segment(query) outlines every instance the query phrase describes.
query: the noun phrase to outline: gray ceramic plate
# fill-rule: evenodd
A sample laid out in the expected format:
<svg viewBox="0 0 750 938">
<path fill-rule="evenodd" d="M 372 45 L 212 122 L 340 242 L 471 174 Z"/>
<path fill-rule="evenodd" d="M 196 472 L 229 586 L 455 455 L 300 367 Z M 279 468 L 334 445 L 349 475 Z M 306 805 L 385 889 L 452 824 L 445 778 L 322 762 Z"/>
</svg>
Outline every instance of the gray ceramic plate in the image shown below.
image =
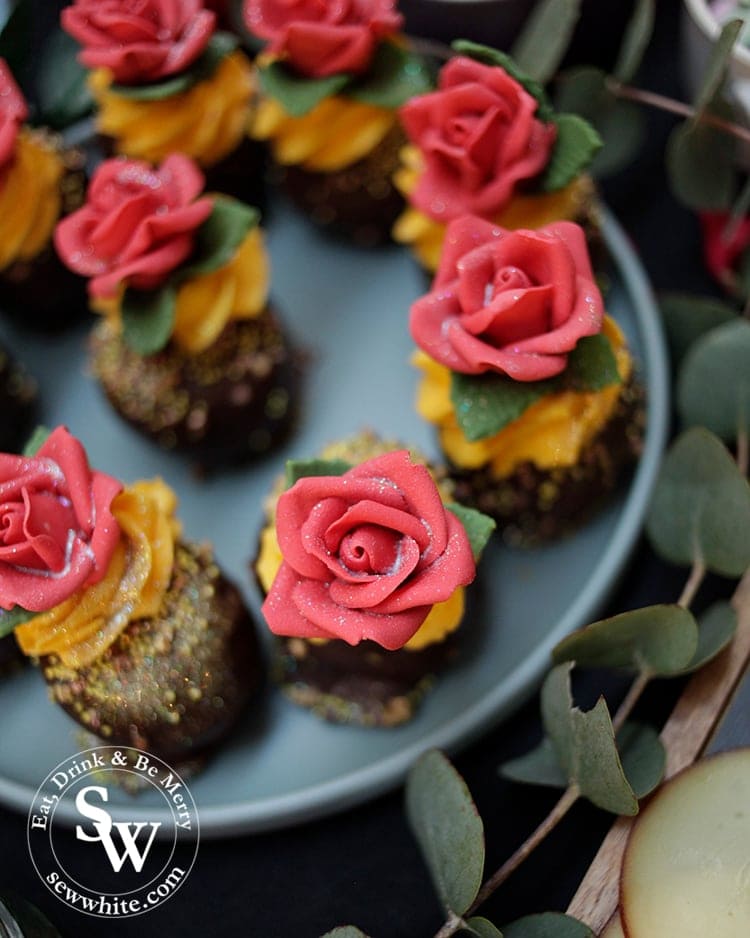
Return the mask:
<svg viewBox="0 0 750 938">
<path fill-rule="evenodd" d="M 624 329 L 640 361 L 648 393 L 648 427 L 645 452 L 632 481 L 604 513 L 564 543 L 531 552 L 516 552 L 494 544 L 483 559 L 484 617 L 466 631 L 473 635 L 463 661 L 443 676 L 414 721 L 401 729 L 368 730 L 328 725 L 270 692 L 260 712 L 250 715 L 231 740 L 189 785 L 199 808 L 203 835 L 218 836 L 274 828 L 344 809 L 399 783 L 418 755 L 430 746 L 455 751 L 514 711 L 535 689 L 548 666 L 550 649 L 564 634 L 594 618 L 626 562 L 639 532 L 665 440 L 668 406 L 668 369 L 662 333 L 648 282 L 617 222 L 605 215 L 605 237 L 618 266 L 607 305 Z M 186 536 L 213 541 L 220 564 L 241 586 L 256 613 L 260 600 L 247 570 L 262 515 L 262 500 L 287 458 L 312 456 L 324 443 L 368 426 L 435 454 L 431 431 L 420 423 L 412 407 L 417 375 L 408 362 L 412 347 L 405 325 L 409 303 L 423 291 L 423 277 L 405 251 L 394 247 L 381 252 L 366 252 L 331 243 L 280 206 L 267 223 L 274 272 L 273 294 L 298 342 L 310 352 L 302 423 L 285 450 L 255 467 L 204 482 L 196 481 L 185 462 L 157 451 L 118 421 L 85 371 L 85 334 L 48 342 L 7 332 L 6 337 L 40 380 L 47 426 L 63 422 L 86 443 L 92 464 L 127 481 L 161 475 L 177 490 Z M 26 813 L 34 791 L 54 765 L 83 747 L 74 723 L 48 701 L 41 675 L 32 668 L 0 683 L 0 802 Z M 161 820 L 159 805 L 146 793 L 138 798 L 142 820 Z M 114 804 L 132 804 L 130 796 L 114 791 Z"/>
</svg>

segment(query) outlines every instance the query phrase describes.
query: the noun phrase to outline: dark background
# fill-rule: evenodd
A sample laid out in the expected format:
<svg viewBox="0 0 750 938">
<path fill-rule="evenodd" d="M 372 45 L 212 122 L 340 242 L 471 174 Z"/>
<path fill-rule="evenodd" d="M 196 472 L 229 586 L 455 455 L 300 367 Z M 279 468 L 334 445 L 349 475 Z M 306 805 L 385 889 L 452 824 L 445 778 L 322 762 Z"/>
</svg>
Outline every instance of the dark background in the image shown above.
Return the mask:
<svg viewBox="0 0 750 938">
<path fill-rule="evenodd" d="M 105 921 L 81 915 L 54 899 L 36 875 L 26 849 L 26 818 L 0 808 L 0 893 L 11 888 L 39 906 L 67 938 L 108 935 L 139 936 L 191 935 L 314 938 L 338 924 L 354 923 L 375 938 L 430 938 L 444 921 L 404 815 L 401 789 L 365 805 L 324 820 L 273 833 L 201 843 L 196 863 L 184 888 L 161 908 L 133 920 Z M 635 163 L 602 184 L 604 198 L 629 234 L 656 289 L 715 293 L 703 267 L 697 218 L 674 202 L 663 171 L 663 149 L 674 118 L 651 110 L 645 146 Z M 454 759 L 475 799 L 486 828 L 488 873 L 498 867 L 545 815 L 555 800 L 554 792 L 508 784 L 497 775 L 497 764 L 530 748 L 541 736 L 536 699 Z M 565 909 L 611 821 L 605 814 L 578 804 L 560 827 L 480 911 L 499 926 L 527 913 Z M 674 601 L 681 590 L 686 572 L 663 565 L 642 541 L 606 611 L 612 613 L 660 601 Z M 631 5 L 619 2 L 587 2 L 568 57 L 569 62 L 612 66 Z M 655 35 L 637 80 L 639 86 L 684 99 L 678 60 L 680 1 L 659 0 Z M 680 689 L 679 682 L 663 682 L 648 690 L 636 714 L 658 726 L 664 720 Z M 575 686 L 579 701 L 588 706 L 603 687 L 614 707 L 626 684 L 610 675 L 588 675 Z M 98 855 L 80 844 L 77 869 L 83 882 Z M 701 592 L 701 600 L 726 591 L 724 583 L 713 581 Z"/>
</svg>

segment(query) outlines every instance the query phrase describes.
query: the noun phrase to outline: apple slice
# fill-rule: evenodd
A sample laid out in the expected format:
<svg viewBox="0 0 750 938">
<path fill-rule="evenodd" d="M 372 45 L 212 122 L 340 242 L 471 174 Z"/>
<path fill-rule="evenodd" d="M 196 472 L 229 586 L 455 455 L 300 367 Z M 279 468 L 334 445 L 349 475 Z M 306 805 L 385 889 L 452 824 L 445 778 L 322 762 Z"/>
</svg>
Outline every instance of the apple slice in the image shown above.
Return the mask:
<svg viewBox="0 0 750 938">
<path fill-rule="evenodd" d="M 660 788 L 636 820 L 626 846 L 621 875 L 620 913 L 626 938 L 748 938 L 750 934 L 750 748 L 741 748 L 702 759 L 672 778 Z"/>
</svg>

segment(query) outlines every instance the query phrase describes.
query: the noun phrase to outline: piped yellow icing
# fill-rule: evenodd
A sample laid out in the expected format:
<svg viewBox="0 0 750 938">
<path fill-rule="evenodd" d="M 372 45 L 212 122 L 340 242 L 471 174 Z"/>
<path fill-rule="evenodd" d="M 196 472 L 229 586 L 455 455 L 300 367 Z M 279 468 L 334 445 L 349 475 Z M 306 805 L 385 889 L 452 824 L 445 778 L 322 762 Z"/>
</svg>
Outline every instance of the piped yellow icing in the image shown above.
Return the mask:
<svg viewBox="0 0 750 938">
<path fill-rule="evenodd" d="M 591 177 L 583 175 L 575 179 L 564 188 L 555 192 L 536 194 L 518 194 L 491 220 L 505 229 L 529 228 L 536 229 L 556 220 L 578 220 L 595 193 Z M 424 267 L 433 272 L 437 269 L 447 224 L 436 221 L 415 208 L 409 207 L 397 218 L 392 233 L 395 241 L 409 245 Z M 412 144 L 401 149 L 401 165 L 393 177 L 394 185 L 407 199 L 416 187 L 422 167 L 420 152 Z"/>
<path fill-rule="evenodd" d="M 195 159 L 204 167 L 211 167 L 237 148 L 247 131 L 256 87 L 256 79 L 250 62 L 242 52 L 235 51 L 224 58 L 211 76 L 181 93 L 159 100 L 136 100 L 111 91 L 111 73 L 105 69 L 94 69 L 89 78 L 89 84 L 98 106 L 97 128 L 103 134 L 113 138 L 115 150 L 119 154 L 159 163 L 172 152 L 181 152 Z"/>
<path fill-rule="evenodd" d="M 172 338 L 179 347 L 191 354 L 197 354 L 214 343 L 230 320 L 255 318 L 265 307 L 269 288 L 270 266 L 261 231 L 257 226 L 249 232 L 229 263 L 215 271 L 186 280 L 177 290 Z M 92 309 L 108 317 L 118 332 L 122 329 L 121 305 L 122 290 L 118 297 L 91 300 Z"/>
<path fill-rule="evenodd" d="M 574 465 L 579 459 L 581 453 L 608 421 L 617 403 L 622 384 L 616 384 L 597 391 L 564 391 L 546 396 L 527 409 L 521 416 L 494 435 L 475 442 L 468 441 L 458 425 L 450 396 L 451 372 L 419 349 L 412 360 L 423 372 L 417 395 L 417 410 L 424 419 L 437 426 L 442 448 L 451 461 L 460 468 L 475 469 L 489 465 L 495 478 L 507 477 L 521 463 L 530 461 L 543 470 Z M 612 344 L 621 381 L 626 383 L 632 370 L 632 361 L 622 332 L 612 319 L 606 315 L 602 330 Z"/>
<path fill-rule="evenodd" d="M 23 127 L 16 140 L 14 159 L 0 179 L 0 270 L 17 261 L 26 261 L 36 256 L 49 242 L 61 210 L 60 182 L 64 172 L 63 161 L 53 144 L 40 133 Z"/>
<path fill-rule="evenodd" d="M 319 172 L 335 172 L 348 166 L 367 156 L 384 138 L 397 122 L 396 111 L 357 102 L 340 96 L 331 96 L 323 100 L 302 117 L 291 117 L 275 99 L 262 98 L 249 130 L 252 137 L 269 142 L 276 162 L 282 165 L 298 165 L 308 170 Z"/>
<path fill-rule="evenodd" d="M 179 536 L 180 528 L 174 516 L 176 497 L 170 488 L 160 479 L 135 483 L 117 495 L 112 504 L 112 511 L 121 529 L 121 536 L 104 578 L 94 586 L 80 590 L 64 602 L 17 627 L 15 634 L 22 652 L 31 656 L 57 655 L 65 665 L 76 668 L 84 667 L 94 661 L 112 644 L 131 621 L 157 615 L 172 575 L 175 538 Z"/>
</svg>

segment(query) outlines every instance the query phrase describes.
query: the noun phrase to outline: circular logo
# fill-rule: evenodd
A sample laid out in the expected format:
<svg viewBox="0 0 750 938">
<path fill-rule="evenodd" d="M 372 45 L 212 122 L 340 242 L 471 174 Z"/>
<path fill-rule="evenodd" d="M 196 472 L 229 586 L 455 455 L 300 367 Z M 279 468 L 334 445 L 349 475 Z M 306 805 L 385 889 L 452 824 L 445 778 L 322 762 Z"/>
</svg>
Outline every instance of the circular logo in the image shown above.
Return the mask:
<svg viewBox="0 0 750 938">
<path fill-rule="evenodd" d="M 155 755 L 128 747 L 100 746 L 73 755 L 54 768 L 38 788 L 29 810 L 27 830 L 28 849 L 35 869 L 47 888 L 63 902 L 82 913 L 105 918 L 120 918 L 144 914 L 166 901 L 182 886 L 196 859 L 199 841 L 199 821 L 194 799 L 178 773 Z M 109 804 L 114 787 L 156 791 L 160 808 L 140 808 L 138 796 L 127 806 Z M 80 859 L 82 843 L 97 855 L 82 874 Z M 66 822 L 55 821 L 57 812 Z"/>
</svg>

